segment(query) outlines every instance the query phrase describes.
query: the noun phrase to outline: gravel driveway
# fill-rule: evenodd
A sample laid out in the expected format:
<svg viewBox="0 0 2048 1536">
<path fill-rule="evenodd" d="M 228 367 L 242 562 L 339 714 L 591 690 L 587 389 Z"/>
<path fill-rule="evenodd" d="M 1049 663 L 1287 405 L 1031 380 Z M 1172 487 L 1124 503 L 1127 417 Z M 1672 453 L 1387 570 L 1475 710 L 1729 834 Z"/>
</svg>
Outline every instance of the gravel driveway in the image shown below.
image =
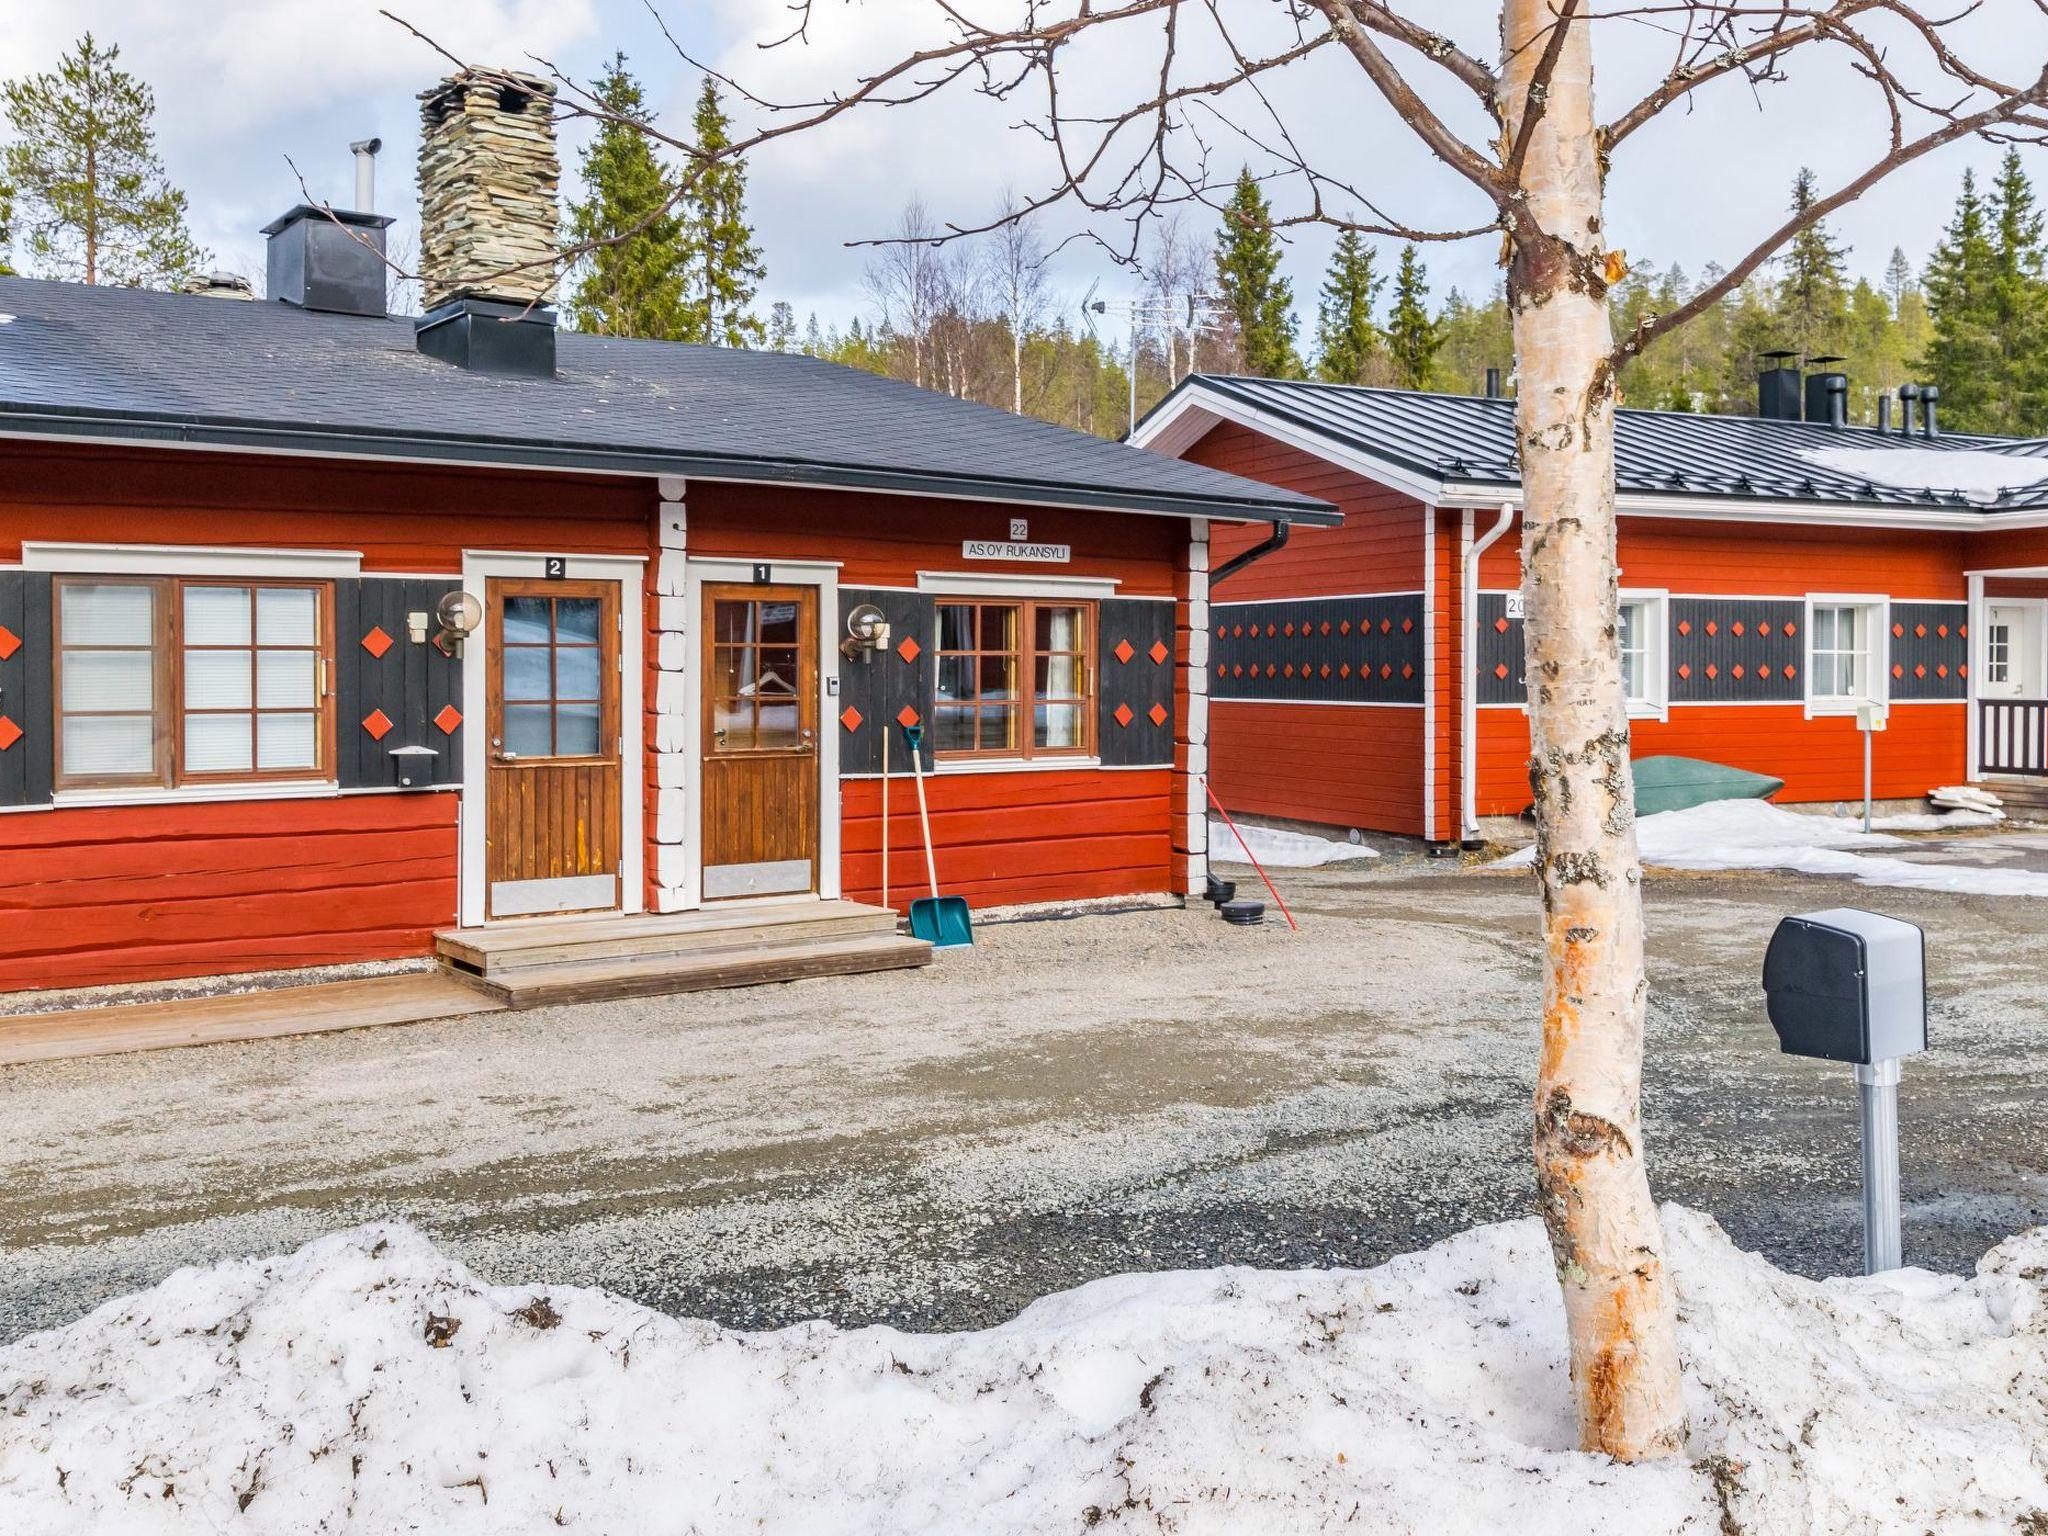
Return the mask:
<svg viewBox="0 0 2048 1536">
<path fill-rule="evenodd" d="M 18 1068 L 0 1073 L 0 1339 L 64 1320 L 185 1264 L 285 1249 L 319 1232 L 375 1216 L 405 1215 L 493 1279 L 599 1284 L 664 1309 L 755 1327 L 811 1316 L 939 1329 L 988 1324 L 1036 1296 L 1110 1271 L 1219 1264 L 1361 1265 L 1532 1206 L 1526 1143 L 1538 979 L 1530 877 L 1393 860 L 1285 875 L 1303 930 L 1228 928 L 1204 911 L 1161 911 L 984 927 L 976 950 L 923 971 Z M 1755 983 L 1763 945 L 1780 914 L 1849 902 L 1928 925 L 1937 1052 L 1908 1066 L 1902 1108 L 1909 1261 L 1961 1270 L 1998 1236 L 2048 1219 L 2048 1095 L 2041 1092 L 2048 904 L 1848 887 L 1794 876 L 1659 876 L 1650 881 L 1653 995 L 1647 1111 L 1659 1194 L 1712 1210 L 1739 1241 L 1808 1274 L 1853 1270 L 1859 1253 L 1854 1091 L 1848 1070 L 1778 1056 Z"/>
</svg>

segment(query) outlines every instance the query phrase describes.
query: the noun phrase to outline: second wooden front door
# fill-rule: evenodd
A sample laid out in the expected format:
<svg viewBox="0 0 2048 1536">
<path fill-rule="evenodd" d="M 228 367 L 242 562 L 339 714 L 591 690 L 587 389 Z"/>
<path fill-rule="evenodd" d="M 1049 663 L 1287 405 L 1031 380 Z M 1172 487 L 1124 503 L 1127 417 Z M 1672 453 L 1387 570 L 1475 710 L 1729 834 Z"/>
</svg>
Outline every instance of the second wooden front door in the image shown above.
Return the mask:
<svg viewBox="0 0 2048 1536">
<path fill-rule="evenodd" d="M 707 585 L 704 590 L 702 801 L 703 896 L 707 900 L 812 893 L 818 884 L 819 772 L 817 717 L 817 594 L 810 586 Z"/>
<path fill-rule="evenodd" d="M 611 909 L 621 905 L 622 822 L 620 741 L 618 585 L 614 582 L 494 580 L 487 583 L 486 647 L 489 712 L 486 855 L 489 917 L 497 917 Z"/>
</svg>

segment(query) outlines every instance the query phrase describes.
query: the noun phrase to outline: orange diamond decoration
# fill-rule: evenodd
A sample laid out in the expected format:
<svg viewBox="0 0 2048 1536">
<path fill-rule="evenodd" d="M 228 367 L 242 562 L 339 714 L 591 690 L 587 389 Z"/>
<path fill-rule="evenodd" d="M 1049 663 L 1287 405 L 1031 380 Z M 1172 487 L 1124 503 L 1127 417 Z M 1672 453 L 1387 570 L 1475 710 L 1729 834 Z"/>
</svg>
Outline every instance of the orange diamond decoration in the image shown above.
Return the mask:
<svg viewBox="0 0 2048 1536">
<path fill-rule="evenodd" d="M 1170 653 L 1163 641 L 1155 641 L 1148 653 L 1155 664 L 1163 664 L 1167 659 Z"/>
<path fill-rule="evenodd" d="M 1902 678 L 1904 674 L 1904 669 L 1902 664 L 1895 663 L 1892 667 L 1892 675 L 1896 678 Z"/>
<path fill-rule="evenodd" d="M 1383 680 L 1391 677 L 1393 672 L 1393 668 L 1391 663 L 1383 663 L 1380 670 L 1380 675 Z"/>
<path fill-rule="evenodd" d="M 376 740 L 380 741 L 394 728 L 394 724 L 381 709 L 375 709 L 362 720 L 362 728 Z"/>
<path fill-rule="evenodd" d="M 1744 632 L 1744 624 L 1738 620 L 1732 623 L 1731 628 L 1731 632 L 1738 637 L 1742 636 Z"/>
<path fill-rule="evenodd" d="M 1942 638 L 1946 638 L 1948 634 L 1948 627 L 1945 623 L 1937 626 L 1937 635 Z"/>
<path fill-rule="evenodd" d="M 1276 676 L 1276 669 L 1275 665 L 1269 662 L 1266 666 L 1265 675 L 1269 678 Z"/>
<path fill-rule="evenodd" d="M 1505 680 L 1509 675 L 1509 669 L 1503 664 L 1497 664 L 1495 669 L 1496 677 Z"/>
<path fill-rule="evenodd" d="M 917 725 L 920 719 L 918 712 L 911 706 L 907 704 L 898 712 L 897 718 L 898 724 L 906 728 Z"/>
<path fill-rule="evenodd" d="M 1351 674 L 1351 669 L 1348 662 L 1344 662 L 1339 669 L 1339 677 L 1347 680 Z"/>
<path fill-rule="evenodd" d="M 921 653 L 921 647 L 913 636 L 906 636 L 897 648 L 899 656 L 907 663 L 913 662 Z"/>
<path fill-rule="evenodd" d="M 1168 717 L 1168 712 L 1162 704 L 1156 702 L 1148 712 L 1148 716 L 1156 726 L 1163 725 Z"/>
<path fill-rule="evenodd" d="M 1733 676 L 1738 680 L 1742 678 L 1744 674 L 1744 669 L 1741 663 L 1736 663 L 1731 670 Z"/>
<path fill-rule="evenodd" d="M 390 635 L 380 627 L 374 626 L 361 640 L 362 648 L 374 658 L 382 658 L 395 643 Z"/>
<path fill-rule="evenodd" d="M 1706 674 L 1710 680 L 1718 676 L 1718 667 L 1714 664 L 1710 663 L 1706 669 Z"/>
<path fill-rule="evenodd" d="M 1120 703 L 1113 713 L 1113 717 L 1119 726 L 1127 728 L 1134 717 L 1133 713 L 1128 704 Z"/>
<path fill-rule="evenodd" d="M 0 660 L 8 659 L 19 649 L 22 643 L 18 636 L 4 626 L 0 626 Z"/>
<path fill-rule="evenodd" d="M 1691 632 L 1691 626 L 1689 620 L 1681 620 L 1677 627 L 1681 635 L 1689 635 Z"/>
<path fill-rule="evenodd" d="M 1757 670 L 1757 675 L 1761 678 L 1768 679 L 1771 675 L 1771 668 L 1767 665 L 1762 665 Z"/>
<path fill-rule="evenodd" d="M 1945 663 L 1938 665 L 1936 670 L 1939 677 L 1944 678 L 1948 675 L 1948 669 Z"/>
<path fill-rule="evenodd" d="M 0 715 L 0 752 L 7 750 L 20 740 L 25 732 L 10 718 Z"/>
<path fill-rule="evenodd" d="M 1127 639 L 1119 641 L 1113 652 L 1120 663 L 1128 663 L 1134 653 L 1133 649 Z"/>
<path fill-rule="evenodd" d="M 434 717 L 434 724 L 446 735 L 452 735 L 462 722 L 462 714 L 450 703 L 444 706 Z"/>
<path fill-rule="evenodd" d="M 1916 664 L 1914 671 L 1914 675 L 1918 678 L 1924 678 L 1926 671 L 1924 664 Z"/>
<path fill-rule="evenodd" d="M 854 706 L 848 705 L 841 713 L 839 718 L 843 728 L 850 732 L 857 730 L 863 722 L 864 718 Z"/>
<path fill-rule="evenodd" d="M 1715 621 L 1709 620 L 1705 627 L 1707 634 L 1711 636 L 1718 633 L 1718 627 Z"/>
<path fill-rule="evenodd" d="M 1924 638 L 1926 631 L 1926 626 L 1923 624 L 1916 624 L 1914 628 L 1914 633 L 1917 638 Z"/>
<path fill-rule="evenodd" d="M 1325 636 L 1331 634 L 1331 626 L 1328 620 L 1324 620 L 1320 627 L 1320 633 Z"/>
<path fill-rule="evenodd" d="M 1783 631 L 1786 636 L 1792 636 L 1797 634 L 1797 624 L 1787 621 L 1783 627 Z"/>
<path fill-rule="evenodd" d="M 1691 671 L 1689 664 L 1681 663 L 1677 670 L 1679 676 L 1683 679 L 1690 677 Z"/>
<path fill-rule="evenodd" d="M 1784 666 L 1783 671 L 1784 676 L 1790 678 L 1796 675 L 1796 670 L 1794 666 L 1789 663 Z"/>
<path fill-rule="evenodd" d="M 1290 622 L 1284 626 L 1283 632 L 1286 637 L 1293 637 L 1295 626 Z"/>
<path fill-rule="evenodd" d="M 1760 637 L 1768 637 L 1771 632 L 1771 626 L 1768 621 L 1758 623 L 1757 630 Z"/>
<path fill-rule="evenodd" d="M 1319 675 L 1324 678 L 1330 677 L 1332 669 L 1328 663 L 1321 664 Z"/>
<path fill-rule="evenodd" d="M 1383 618 L 1380 624 L 1380 632 L 1384 635 L 1390 633 L 1392 629 L 1392 620 Z"/>
<path fill-rule="evenodd" d="M 1503 616 L 1496 619 L 1494 627 L 1498 633 L 1506 633 L 1510 626 L 1509 621 Z"/>
<path fill-rule="evenodd" d="M 1904 638 L 1905 630 L 1902 622 L 1895 622 L 1891 629 L 1895 638 Z"/>
<path fill-rule="evenodd" d="M 1347 619 L 1342 620 L 1339 626 L 1339 631 L 1340 635 L 1348 635 L 1350 631 L 1350 621 Z"/>
<path fill-rule="evenodd" d="M 1402 675 L 1404 679 L 1412 679 L 1415 670 L 1412 664 L 1404 664 L 1402 668 Z"/>
<path fill-rule="evenodd" d="M 1291 678 L 1295 672 L 1292 663 L 1290 662 L 1283 667 L 1283 675 Z"/>
<path fill-rule="evenodd" d="M 1410 618 L 1404 618 L 1401 626 L 1403 633 L 1408 633 L 1412 631 L 1414 627 L 1414 621 Z"/>
</svg>

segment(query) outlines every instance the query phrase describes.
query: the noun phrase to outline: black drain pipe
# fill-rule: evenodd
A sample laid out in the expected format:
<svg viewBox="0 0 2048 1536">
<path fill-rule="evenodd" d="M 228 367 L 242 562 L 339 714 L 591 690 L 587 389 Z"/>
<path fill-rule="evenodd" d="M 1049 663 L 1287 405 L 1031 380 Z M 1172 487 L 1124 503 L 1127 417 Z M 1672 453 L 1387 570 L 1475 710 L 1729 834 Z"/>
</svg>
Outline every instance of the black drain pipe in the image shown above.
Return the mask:
<svg viewBox="0 0 2048 1536">
<path fill-rule="evenodd" d="M 1209 584 L 1211 589 L 1249 565 L 1285 547 L 1290 537 L 1291 523 L 1283 520 L 1274 520 L 1271 525 L 1273 532 L 1267 539 L 1229 559 L 1210 574 Z"/>
</svg>

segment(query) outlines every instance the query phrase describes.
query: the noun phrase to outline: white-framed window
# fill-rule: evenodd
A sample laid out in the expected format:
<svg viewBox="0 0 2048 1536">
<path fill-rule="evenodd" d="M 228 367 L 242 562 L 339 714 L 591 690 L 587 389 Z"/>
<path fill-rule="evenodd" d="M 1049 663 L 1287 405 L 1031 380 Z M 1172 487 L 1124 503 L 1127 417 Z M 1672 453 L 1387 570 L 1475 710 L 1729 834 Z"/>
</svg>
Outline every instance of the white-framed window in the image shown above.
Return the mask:
<svg viewBox="0 0 2048 1536">
<path fill-rule="evenodd" d="M 1664 591 L 1624 590 L 1620 595 L 1617 634 L 1622 666 L 1624 698 L 1631 718 L 1668 718 L 1668 597 Z"/>
<path fill-rule="evenodd" d="M 1809 713 L 1848 713 L 1865 702 L 1884 703 L 1888 698 L 1886 660 L 1888 655 L 1887 598 L 1867 595 L 1815 594 L 1807 599 L 1806 638 L 1806 696 Z"/>
</svg>

